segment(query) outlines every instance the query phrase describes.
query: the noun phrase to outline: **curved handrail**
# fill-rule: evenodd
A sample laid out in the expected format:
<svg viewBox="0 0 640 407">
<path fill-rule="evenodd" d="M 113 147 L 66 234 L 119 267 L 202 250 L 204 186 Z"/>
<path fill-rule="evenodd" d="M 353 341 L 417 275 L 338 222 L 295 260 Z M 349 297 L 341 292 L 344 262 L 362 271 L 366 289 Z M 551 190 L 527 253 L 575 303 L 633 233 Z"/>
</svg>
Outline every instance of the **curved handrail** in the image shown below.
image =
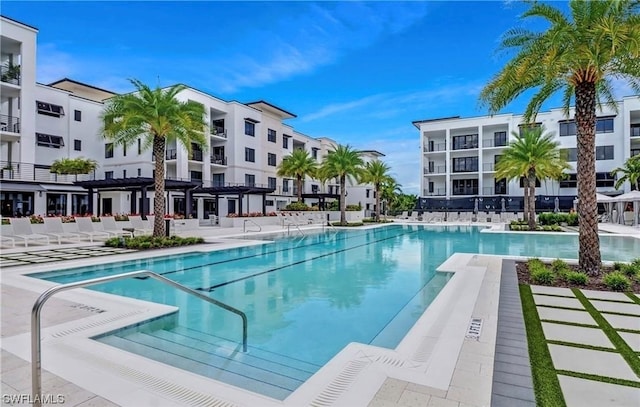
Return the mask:
<svg viewBox="0 0 640 407">
<path fill-rule="evenodd" d="M 31 317 L 31 353 L 32 375 L 32 398 L 34 406 L 41 407 L 41 392 L 42 388 L 41 375 L 41 326 L 40 321 L 41 311 L 47 300 L 59 292 L 81 287 L 89 286 L 101 283 L 133 277 L 150 277 L 158 281 L 171 285 L 171 286 L 238 315 L 242 318 L 243 328 L 243 352 L 247 352 L 247 318 L 245 313 L 235 308 L 200 293 L 176 282 L 151 271 L 145 270 L 141 270 L 132 272 L 75 282 L 52 287 L 40 295 L 34 304 Z"/>
<path fill-rule="evenodd" d="M 261 226 L 257 223 L 254 221 L 249 219 L 245 219 L 243 223 L 243 233 L 245 233 L 247 232 L 246 227 L 246 223 L 249 222 L 253 223 L 254 224 L 259 228 L 257 231 L 249 230 L 252 232 L 261 232 L 262 230 Z"/>
</svg>

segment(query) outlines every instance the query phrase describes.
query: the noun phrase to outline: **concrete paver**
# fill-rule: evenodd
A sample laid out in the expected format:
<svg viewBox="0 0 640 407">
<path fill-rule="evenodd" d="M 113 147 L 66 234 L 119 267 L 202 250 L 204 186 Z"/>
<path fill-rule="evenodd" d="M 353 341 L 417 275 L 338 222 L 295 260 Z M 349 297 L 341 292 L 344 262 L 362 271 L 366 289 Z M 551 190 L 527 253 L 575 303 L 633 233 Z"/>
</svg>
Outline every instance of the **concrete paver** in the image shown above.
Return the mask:
<svg viewBox="0 0 640 407">
<path fill-rule="evenodd" d="M 550 344 L 548 345 L 555 368 L 559 370 L 564 370 L 614 378 L 637 381 L 638 378 L 620 354 L 609 352 L 584 349 L 560 345 Z"/>
<path fill-rule="evenodd" d="M 581 310 L 585 308 L 582 305 L 577 299 L 573 298 L 566 298 L 535 294 L 533 295 L 536 305 L 543 305 L 561 307 L 576 309 Z"/>
<path fill-rule="evenodd" d="M 572 291 L 568 288 L 556 287 L 552 287 L 536 285 L 530 285 L 532 293 L 537 294 L 545 294 L 562 296 L 576 298 Z"/>
<path fill-rule="evenodd" d="M 627 302 L 631 303 L 633 302 L 628 296 L 623 293 L 606 291 L 602 291 L 590 290 L 582 289 L 581 292 L 589 299 L 596 299 L 611 300 L 623 302 Z"/>
<path fill-rule="evenodd" d="M 601 406 L 622 406 L 629 407 L 638 406 L 640 399 L 640 388 L 630 387 L 583 379 L 568 376 L 558 375 L 559 381 L 567 406 L 568 407 Z"/>
<path fill-rule="evenodd" d="M 591 302 L 596 309 L 601 312 L 615 312 L 635 315 L 640 316 L 640 305 L 633 303 L 621 303 L 606 301 L 592 300 Z"/>
<path fill-rule="evenodd" d="M 631 348 L 633 350 L 637 352 L 640 352 L 640 333 L 618 332 L 618 333 L 623 339 Z"/>
<path fill-rule="evenodd" d="M 588 312 L 575 310 L 569 310 L 546 307 L 537 307 L 538 314 L 540 319 L 583 324 L 597 326 L 597 324 Z"/>
<path fill-rule="evenodd" d="M 543 322 L 542 326 L 546 340 L 552 340 L 586 345 L 597 346 L 607 348 L 615 349 L 614 345 L 612 344 L 603 331 L 597 328 L 590 328 Z"/>
<path fill-rule="evenodd" d="M 628 329 L 640 331 L 640 318 L 628 316 L 609 314 L 604 313 L 600 315 L 602 315 L 609 323 L 613 327 L 617 329 Z"/>
</svg>

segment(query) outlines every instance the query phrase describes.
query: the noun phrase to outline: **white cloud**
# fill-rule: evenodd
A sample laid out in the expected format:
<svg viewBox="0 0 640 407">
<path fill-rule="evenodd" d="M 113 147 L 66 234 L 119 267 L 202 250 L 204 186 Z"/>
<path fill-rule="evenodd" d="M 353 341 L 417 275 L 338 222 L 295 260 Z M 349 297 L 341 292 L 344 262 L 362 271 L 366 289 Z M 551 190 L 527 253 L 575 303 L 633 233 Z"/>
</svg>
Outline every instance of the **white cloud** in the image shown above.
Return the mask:
<svg viewBox="0 0 640 407">
<path fill-rule="evenodd" d="M 38 58 L 36 77 L 38 81 L 46 84 L 67 77 L 73 76 L 77 71 L 78 64 L 76 62 L 70 54 L 60 51 L 55 44 L 42 44 L 38 46 L 37 60 Z"/>
</svg>

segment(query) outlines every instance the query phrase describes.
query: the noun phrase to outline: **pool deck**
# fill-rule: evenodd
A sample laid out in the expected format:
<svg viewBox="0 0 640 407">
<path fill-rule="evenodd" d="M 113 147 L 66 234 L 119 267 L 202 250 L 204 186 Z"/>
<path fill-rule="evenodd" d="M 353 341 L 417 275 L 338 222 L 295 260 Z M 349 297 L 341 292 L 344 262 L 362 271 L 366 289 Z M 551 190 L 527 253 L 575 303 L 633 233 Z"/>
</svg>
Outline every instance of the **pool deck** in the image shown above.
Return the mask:
<svg viewBox="0 0 640 407">
<path fill-rule="evenodd" d="M 96 324 L 105 329 L 114 324 L 106 315 L 120 312 L 119 324 L 166 313 L 169 307 L 137 301 L 119 301 L 110 296 L 84 290 L 63 293 L 49 301 L 43 315 L 43 368 L 43 391 L 50 395 L 64 394 L 65 406 L 166 405 L 220 405 L 329 406 L 491 406 L 494 374 L 502 265 L 502 257 L 467 254 L 456 254 L 440 266 L 439 270 L 460 272 L 456 289 L 450 289 L 436 300 L 395 350 L 386 350 L 358 344 L 350 344 L 289 398 L 282 402 L 219 384 L 212 387 L 212 381 L 193 374 L 178 374 L 177 370 L 149 360 L 130 362 L 137 370 L 125 370 L 115 362 L 107 366 L 110 360 L 122 358 L 122 354 L 114 350 L 86 347 L 88 340 L 70 335 L 66 340 L 53 340 L 54 334 L 91 321 L 106 320 Z M 27 399 L 16 403 L 4 395 L 29 395 L 31 388 L 29 353 L 30 311 L 36 296 L 47 288 L 47 283 L 24 278 L 20 274 L 45 269 L 50 264 L 3 268 L 0 278 L 2 293 L 2 405 L 28 405 Z M 259 242 L 237 239 L 245 236 L 239 228 L 204 227 L 191 234 L 205 237 L 207 242 L 221 249 Z M 626 234 L 640 239 L 640 229 L 620 225 L 600 224 L 602 232 Z M 2 250 L 2 254 L 17 253 L 78 245 L 54 245 Z M 56 267 L 95 264 L 97 259 L 55 262 Z M 481 320 L 480 335 L 468 333 L 470 318 Z M 100 257 L 101 262 L 130 258 L 136 254 L 120 254 Z M 282 232 L 281 226 L 263 227 L 263 233 Z M 155 255 L 178 253 L 180 249 L 160 250 Z M 474 284 L 466 284 L 463 280 L 473 280 Z M 85 333 L 93 332 L 91 326 Z"/>
</svg>

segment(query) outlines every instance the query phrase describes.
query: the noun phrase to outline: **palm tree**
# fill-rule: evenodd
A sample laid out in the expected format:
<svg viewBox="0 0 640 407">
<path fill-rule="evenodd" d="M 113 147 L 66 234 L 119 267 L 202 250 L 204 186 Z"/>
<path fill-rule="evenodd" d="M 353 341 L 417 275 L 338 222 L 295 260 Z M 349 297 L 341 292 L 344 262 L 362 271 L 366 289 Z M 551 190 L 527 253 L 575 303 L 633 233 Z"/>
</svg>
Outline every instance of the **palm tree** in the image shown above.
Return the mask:
<svg viewBox="0 0 640 407">
<path fill-rule="evenodd" d="M 403 193 L 401 189 L 402 185 L 397 182 L 393 177 L 390 177 L 382 183 L 380 194 L 382 199 L 386 201 L 389 208 L 395 209 L 397 206 L 399 200 L 399 196 Z"/>
<path fill-rule="evenodd" d="M 495 166 L 496 178 L 519 179 L 524 176 L 527 204 L 526 204 L 529 229 L 535 231 L 535 197 L 536 179 L 541 180 L 549 178 L 554 179 L 559 178 L 563 171 L 569 167 L 566 161 L 560 156 L 559 143 L 555 142 L 553 134 L 544 134 L 544 126 L 523 129 L 521 134 L 513 132 L 515 138 L 505 150 Z"/>
<path fill-rule="evenodd" d="M 177 139 L 190 154 L 192 143 L 197 143 L 204 147 L 206 143 L 204 132 L 206 125 L 204 120 L 205 110 L 202 104 L 191 101 L 183 102 L 176 99 L 177 94 L 187 88 L 183 85 L 177 85 L 164 89 L 158 88 L 152 89 L 138 80 L 132 79 L 131 83 L 136 87 L 136 92 L 117 96 L 109 100 L 102 114 L 103 134 L 105 138 L 112 141 L 116 144 L 129 145 L 137 141 L 140 136 L 145 140 L 142 144 L 146 146 L 151 146 L 155 158 L 154 199 L 154 236 L 164 236 L 165 232 L 164 216 L 165 212 L 165 148 L 167 143 Z"/>
<path fill-rule="evenodd" d="M 340 208 L 341 214 L 340 225 L 346 225 L 346 184 L 347 178 L 351 179 L 355 178 L 359 179 L 362 175 L 364 163 L 359 152 L 349 146 L 339 145 L 325 155 L 322 165 L 323 170 L 327 176 L 338 178 L 340 185 Z"/>
<path fill-rule="evenodd" d="M 571 17 L 567 17 L 562 11 L 548 4 L 533 2 L 522 18 L 537 17 L 544 19 L 550 25 L 545 32 L 534 32 L 523 29 L 513 29 L 507 32 L 502 41 L 501 49 L 514 49 L 518 52 L 481 92 L 480 98 L 489 108 L 491 114 L 496 113 L 525 91 L 533 88 L 537 91 L 529 103 L 524 114 L 526 122 L 532 122 L 544 101 L 557 92 L 562 90 L 565 113 L 568 117 L 571 100 L 575 97 L 575 119 L 577 127 L 577 163 L 580 230 L 579 235 L 579 268 L 591 275 L 598 275 L 601 262 L 598 233 L 595 164 L 595 141 L 596 105 L 603 101 L 615 108 L 611 78 L 627 80 L 635 91 L 640 91 L 640 19 L 637 0 L 595 0 L 591 1 L 571 0 L 569 4 Z"/>
<path fill-rule="evenodd" d="M 296 179 L 297 187 L 298 202 L 302 202 L 302 195 L 303 181 L 306 176 L 314 177 L 318 169 L 318 164 L 316 160 L 312 158 L 308 151 L 300 148 L 295 148 L 288 156 L 284 157 L 277 170 L 277 175 L 281 177 L 291 177 Z"/>
<path fill-rule="evenodd" d="M 375 208 L 376 206 L 375 220 L 379 221 L 380 217 L 381 205 L 380 207 L 381 190 L 383 185 L 390 177 L 389 173 L 390 167 L 383 162 L 376 159 L 376 160 L 366 163 L 361 179 L 362 183 L 369 183 L 374 185 L 376 203 Z"/>
<path fill-rule="evenodd" d="M 640 154 L 630 158 L 626 161 L 622 167 L 615 168 L 611 173 L 613 176 L 617 176 L 618 173 L 622 173 L 622 176 L 617 179 L 615 186 L 616 190 L 620 188 L 624 182 L 629 181 L 632 186 L 635 190 L 640 190 Z"/>
</svg>

